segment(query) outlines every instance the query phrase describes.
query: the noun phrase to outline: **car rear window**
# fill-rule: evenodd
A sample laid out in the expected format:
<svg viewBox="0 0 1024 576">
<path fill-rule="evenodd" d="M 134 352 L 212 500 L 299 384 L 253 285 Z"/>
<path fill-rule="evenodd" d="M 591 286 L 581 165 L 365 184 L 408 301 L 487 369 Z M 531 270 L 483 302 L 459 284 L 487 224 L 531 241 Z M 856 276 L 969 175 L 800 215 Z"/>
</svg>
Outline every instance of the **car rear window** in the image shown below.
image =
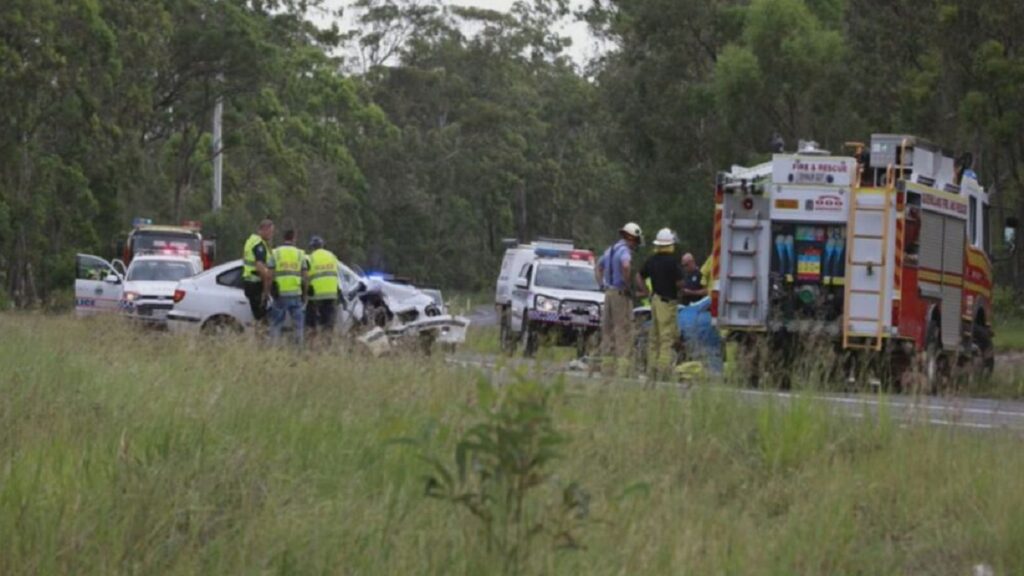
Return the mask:
<svg viewBox="0 0 1024 576">
<path fill-rule="evenodd" d="M 127 280 L 132 281 L 168 281 L 175 282 L 192 275 L 192 269 L 190 265 L 184 262 L 162 261 L 136 261 L 130 267 Z"/>
<path fill-rule="evenodd" d="M 216 281 L 219 285 L 243 289 L 242 276 L 242 267 L 237 267 L 223 272 L 217 276 Z"/>
</svg>

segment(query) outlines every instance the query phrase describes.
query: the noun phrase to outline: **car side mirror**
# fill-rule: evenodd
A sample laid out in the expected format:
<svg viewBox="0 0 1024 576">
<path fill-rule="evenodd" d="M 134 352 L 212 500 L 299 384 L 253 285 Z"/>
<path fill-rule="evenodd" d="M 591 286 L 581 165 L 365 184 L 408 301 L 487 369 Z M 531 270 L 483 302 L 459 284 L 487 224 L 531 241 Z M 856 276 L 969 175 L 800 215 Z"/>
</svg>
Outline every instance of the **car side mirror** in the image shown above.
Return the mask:
<svg viewBox="0 0 1024 576">
<path fill-rule="evenodd" d="M 516 288 L 525 289 L 529 289 L 529 279 L 526 277 L 520 277 L 516 279 L 515 284 Z"/>
<path fill-rule="evenodd" d="M 1004 242 L 1011 252 L 1015 251 L 1016 232 L 1019 224 L 1017 218 L 1013 217 L 1009 217 L 1005 219 L 1004 230 Z"/>
<path fill-rule="evenodd" d="M 104 278 L 104 282 L 111 284 L 121 284 L 121 278 L 115 274 L 111 273 Z"/>
</svg>

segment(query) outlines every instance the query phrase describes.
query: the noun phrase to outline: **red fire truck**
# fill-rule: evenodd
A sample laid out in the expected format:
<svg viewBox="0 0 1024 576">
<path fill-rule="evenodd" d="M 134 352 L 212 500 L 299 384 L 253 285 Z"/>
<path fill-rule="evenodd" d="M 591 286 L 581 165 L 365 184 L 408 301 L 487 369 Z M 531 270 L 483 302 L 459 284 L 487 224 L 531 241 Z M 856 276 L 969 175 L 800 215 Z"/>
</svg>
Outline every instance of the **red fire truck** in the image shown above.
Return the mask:
<svg viewBox="0 0 1024 576">
<path fill-rule="evenodd" d="M 189 221 L 180 226 L 154 225 L 150 219 L 136 218 L 132 224 L 132 229 L 128 234 L 126 240 L 119 241 L 116 251 L 121 257 L 125 266 L 128 266 L 135 255 L 148 254 L 170 254 L 186 256 L 196 256 L 201 258 L 204 270 L 212 267 L 215 257 L 215 240 L 202 238 L 200 223 Z"/>
<path fill-rule="evenodd" d="M 885 375 L 898 385 L 910 370 L 920 370 L 932 391 L 958 367 L 968 367 L 971 374 L 992 369 L 993 356 L 988 196 L 970 167 L 970 155 L 956 156 L 918 137 L 875 133 L 867 146 L 852 142 L 853 156 L 834 156 L 804 141 L 796 154 L 775 154 L 770 162 L 748 168 L 736 166 L 718 176 L 715 197 L 712 310 L 718 326 L 739 342 L 770 350 L 788 349 L 788 343 L 831 341 L 839 351 L 859 350 L 886 360 Z"/>
</svg>

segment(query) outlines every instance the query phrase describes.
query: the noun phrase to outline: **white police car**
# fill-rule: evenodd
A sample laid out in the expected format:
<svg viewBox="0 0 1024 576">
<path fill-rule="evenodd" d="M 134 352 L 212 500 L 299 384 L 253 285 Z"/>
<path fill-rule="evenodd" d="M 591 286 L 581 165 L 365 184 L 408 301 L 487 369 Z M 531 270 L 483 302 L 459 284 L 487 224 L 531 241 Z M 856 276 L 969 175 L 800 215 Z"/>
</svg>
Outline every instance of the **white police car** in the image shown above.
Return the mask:
<svg viewBox="0 0 1024 576">
<path fill-rule="evenodd" d="M 167 312 L 172 308 L 174 290 L 180 280 L 197 274 L 202 268 L 202 262 L 198 257 L 181 255 L 137 255 L 126 271 L 121 260 L 108 261 L 96 256 L 79 254 L 76 261 L 75 301 L 76 315 L 81 316 L 110 313 L 116 313 L 151 324 L 162 325 Z"/>
<path fill-rule="evenodd" d="M 579 357 L 587 353 L 593 335 L 599 332 L 604 296 L 595 278 L 593 253 L 587 250 L 576 249 L 570 241 L 542 239 L 528 244 L 510 245 L 504 257 L 496 288 L 496 304 L 499 314 L 501 346 L 506 352 L 513 353 L 520 340 L 524 347 L 524 355 L 531 356 L 537 351 L 542 336 L 546 336 L 558 345 L 575 345 Z"/>
<path fill-rule="evenodd" d="M 197 256 L 155 255 L 136 256 L 129 266 L 125 277 L 120 305 L 121 312 L 129 318 L 145 323 L 162 326 L 166 323 L 167 314 L 173 307 L 173 294 L 180 280 L 194 276 L 202 270 L 202 261 Z"/>
</svg>

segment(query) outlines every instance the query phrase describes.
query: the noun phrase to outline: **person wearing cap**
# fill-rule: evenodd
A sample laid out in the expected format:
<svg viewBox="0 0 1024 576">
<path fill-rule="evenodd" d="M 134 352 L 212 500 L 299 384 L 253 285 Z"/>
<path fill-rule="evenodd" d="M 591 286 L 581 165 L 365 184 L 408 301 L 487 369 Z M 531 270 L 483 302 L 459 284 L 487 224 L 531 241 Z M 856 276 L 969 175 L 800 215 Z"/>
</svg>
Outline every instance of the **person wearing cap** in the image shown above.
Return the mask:
<svg viewBox="0 0 1024 576">
<path fill-rule="evenodd" d="M 633 298 L 646 296 L 646 289 L 639 276 L 632 267 L 633 252 L 642 244 L 642 231 L 637 224 L 629 222 L 619 230 L 620 239 L 606 250 L 599 259 L 595 268 L 595 276 L 605 295 L 602 311 L 601 334 L 601 370 L 605 376 L 628 376 L 631 366 L 630 359 L 634 349 L 633 330 Z"/>
<path fill-rule="evenodd" d="M 684 288 L 684 273 L 674 254 L 676 241 L 675 235 L 669 228 L 663 228 L 658 232 L 654 241 L 654 254 L 647 259 L 640 272 L 641 277 L 650 282 L 652 294 L 650 298 L 651 319 L 651 328 L 648 333 L 647 367 L 649 377 L 653 380 L 664 378 L 671 374 L 675 358 L 673 347 L 679 338 L 677 315 L 679 291 Z"/>
<path fill-rule="evenodd" d="M 308 301 L 306 309 L 306 324 L 313 336 L 319 332 L 323 332 L 330 335 L 333 331 L 337 314 L 337 303 L 339 299 L 339 262 L 335 254 L 324 248 L 324 240 L 318 236 L 313 236 L 309 242 L 307 257 L 309 262 L 309 286 Z"/>
</svg>

